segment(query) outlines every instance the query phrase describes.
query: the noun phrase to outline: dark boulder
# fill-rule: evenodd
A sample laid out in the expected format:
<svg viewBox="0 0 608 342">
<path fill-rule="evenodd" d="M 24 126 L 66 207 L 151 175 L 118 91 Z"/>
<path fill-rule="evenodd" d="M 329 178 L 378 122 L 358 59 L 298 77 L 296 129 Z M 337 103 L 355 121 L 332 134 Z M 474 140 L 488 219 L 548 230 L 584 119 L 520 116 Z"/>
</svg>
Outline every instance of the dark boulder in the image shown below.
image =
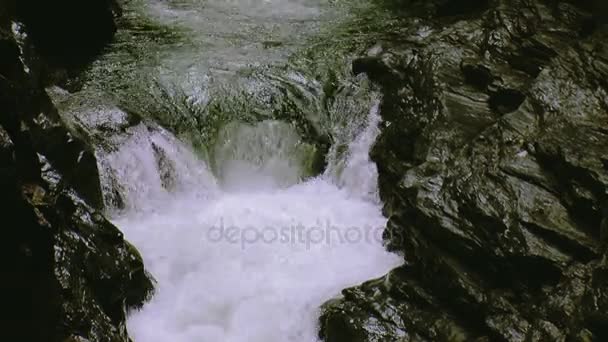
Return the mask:
<svg viewBox="0 0 608 342">
<path fill-rule="evenodd" d="M 3 324 L 0 334 L 1 341 L 130 341 L 126 330 L 125 319 L 127 310 L 139 307 L 150 295 L 153 288 L 151 278 L 146 274 L 140 254 L 123 237 L 122 233 L 101 215 L 101 194 L 95 156 L 85 141 L 73 136 L 65 126 L 42 86 L 40 70 L 36 63 L 26 64 L 39 58 L 36 49 L 23 39 L 21 29 L 3 1 L 0 5 L 0 212 L 2 217 L 0 247 Z"/>
<path fill-rule="evenodd" d="M 608 83 L 608 28 L 599 25 L 581 37 L 581 27 L 595 16 L 580 6 L 566 2 L 522 1 L 491 1 L 484 7 L 452 17 L 438 16 L 437 12 L 415 13 L 399 12 L 402 30 L 399 44 L 384 43 L 385 55 L 357 66 L 382 87 L 384 98 L 381 108 L 384 127 L 372 152 L 380 173 L 380 189 L 389 221 L 385 237 L 390 249 L 403 253 L 406 265 L 382 278 L 342 292 L 344 296 L 326 304 L 321 319 L 321 336 L 328 342 L 357 341 L 604 341 L 607 337 L 606 287 L 608 200 Z M 431 32 L 421 40 L 417 33 L 423 28 Z"/>
<path fill-rule="evenodd" d="M 0 50 L 4 50 L 0 57 L 1 65 L 6 67 L 0 70 L 2 77 L 0 81 L 0 107 L 3 112 L 0 122 L 8 132 L 18 139 L 29 139 L 26 144 L 17 144 L 26 148 L 32 148 L 31 153 L 39 153 L 45 156 L 53 166 L 58 169 L 62 176 L 89 204 L 98 209 L 103 209 L 102 196 L 97 165 L 93 150 L 86 142 L 74 136 L 65 126 L 45 91 L 37 81 L 37 73 L 38 69 L 29 67 L 22 62 L 20 58 L 22 50 L 11 36 L 7 28 L 3 36 L 0 32 Z"/>
</svg>

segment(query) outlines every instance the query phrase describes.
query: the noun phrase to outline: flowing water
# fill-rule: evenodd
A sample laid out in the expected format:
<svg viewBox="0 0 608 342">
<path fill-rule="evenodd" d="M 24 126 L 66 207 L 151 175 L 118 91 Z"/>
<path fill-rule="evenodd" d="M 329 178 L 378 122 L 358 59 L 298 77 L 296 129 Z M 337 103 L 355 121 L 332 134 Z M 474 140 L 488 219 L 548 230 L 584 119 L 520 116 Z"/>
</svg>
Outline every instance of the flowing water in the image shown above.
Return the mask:
<svg viewBox="0 0 608 342">
<path fill-rule="evenodd" d="M 107 214 L 141 252 L 147 268 L 157 282 L 156 293 L 141 311 L 129 313 L 128 330 L 136 342 L 230 342 L 317 341 L 320 306 L 345 288 L 382 275 L 399 264 L 400 258 L 385 251 L 381 237 L 385 223 L 377 191 L 377 170 L 367 155 L 379 131 L 379 98 L 366 78 L 350 76 L 347 52 L 336 48 L 345 38 L 330 30 L 348 17 L 346 9 L 335 1 L 323 0 L 131 0 L 126 7 L 125 22 L 113 47 L 91 68 L 81 90 L 71 95 L 60 89 L 52 89 L 53 98 L 73 130 L 96 144 Z"/>
<path fill-rule="evenodd" d="M 130 213 L 114 221 L 141 251 L 149 269 L 158 281 L 158 290 L 151 302 L 141 311 L 132 314 L 128 324 L 135 341 L 316 341 L 318 310 L 323 302 L 339 294 L 341 289 L 381 275 L 397 264 L 399 258 L 386 252 L 381 243 L 381 235 L 386 219 L 382 217 L 379 204 L 369 197 L 376 174 L 366 155 L 375 130 L 371 126 L 354 141 L 342 181 L 347 185 L 341 188 L 326 174 L 295 184 L 285 186 L 268 179 L 293 179 L 296 171 L 277 153 L 270 162 L 256 165 L 240 159 L 230 160 L 230 172 L 235 173 L 219 188 L 209 172 L 199 176 L 199 184 L 190 184 L 190 190 L 175 194 L 152 210 Z M 272 136 L 253 135 L 244 140 L 250 143 L 255 139 L 258 145 L 270 144 L 276 146 Z M 189 163 L 190 154 L 176 155 L 175 163 Z M 377 113 L 372 107 L 370 124 L 374 124 Z M 236 147 L 252 152 L 247 143 Z M 152 152 L 137 151 L 148 156 L 153 160 Z M 202 162 L 198 167 L 206 169 Z"/>
</svg>

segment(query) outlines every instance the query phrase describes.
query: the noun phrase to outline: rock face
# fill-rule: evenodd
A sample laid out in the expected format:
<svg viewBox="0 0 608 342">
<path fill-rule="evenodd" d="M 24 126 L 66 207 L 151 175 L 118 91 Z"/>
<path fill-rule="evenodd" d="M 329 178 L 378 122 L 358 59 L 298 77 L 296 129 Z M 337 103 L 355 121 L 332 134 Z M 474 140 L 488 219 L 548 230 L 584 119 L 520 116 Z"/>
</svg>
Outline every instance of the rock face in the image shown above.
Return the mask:
<svg viewBox="0 0 608 342">
<path fill-rule="evenodd" d="M 129 341 L 125 326 L 126 311 L 142 304 L 152 291 L 152 283 L 145 271 L 140 255 L 123 237 L 121 232 L 100 214 L 102 203 L 95 155 L 86 142 L 73 136 L 62 122 L 42 86 L 44 58 L 39 56 L 37 47 L 29 37 L 29 27 L 21 23 L 14 6 L 3 1 L 0 5 L 0 208 L 2 215 L 0 249 L 4 265 L 0 268 L 2 282 L 1 289 L 5 323 L 0 331 L 0 341 Z M 96 42 L 103 45 L 103 39 Z M 44 43 L 52 45 L 52 40 Z"/>
<path fill-rule="evenodd" d="M 33 0 L 13 0 L 16 14 L 20 21 L 27 25 L 28 33 L 38 52 L 45 60 L 54 66 L 72 67 L 81 66 L 89 61 L 102 50 L 105 44 L 111 41 L 116 30 L 114 18 L 120 12 L 115 0 L 92 0 L 88 1 L 76 0 L 43 1 Z"/>
<path fill-rule="evenodd" d="M 603 26 L 605 1 L 574 2 L 527 0 L 451 1 L 391 1 L 398 19 L 398 41 L 388 41 L 383 56 L 355 61 L 354 72 L 365 72 L 383 88 L 383 130 L 371 155 L 379 166 L 381 194 L 389 220 L 386 239 L 390 249 L 404 253 L 405 265 L 382 278 L 343 291 L 343 297 L 326 303 L 321 321 L 321 337 L 327 342 L 393 341 L 608 341 L 608 66 L 608 28 Z"/>
</svg>

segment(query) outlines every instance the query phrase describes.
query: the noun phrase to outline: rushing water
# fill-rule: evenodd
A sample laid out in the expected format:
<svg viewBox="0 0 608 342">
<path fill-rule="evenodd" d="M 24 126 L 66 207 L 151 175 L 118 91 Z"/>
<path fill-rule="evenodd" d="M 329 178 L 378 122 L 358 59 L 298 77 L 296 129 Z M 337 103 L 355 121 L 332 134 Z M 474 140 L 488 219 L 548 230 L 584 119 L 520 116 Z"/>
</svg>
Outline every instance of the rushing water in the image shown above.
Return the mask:
<svg viewBox="0 0 608 342">
<path fill-rule="evenodd" d="M 377 192 L 377 170 L 368 155 L 379 131 L 378 98 L 366 78 L 350 76 L 347 58 L 330 43 L 310 45 L 323 27 L 330 27 L 345 17 L 330 0 L 130 0 L 127 7 L 125 27 L 119 31 L 116 44 L 91 69 L 80 92 L 69 94 L 56 88 L 51 92 L 65 120 L 71 123 L 73 130 L 96 144 L 105 202 L 110 216 L 142 254 L 148 270 L 157 281 L 156 294 L 140 311 L 130 313 L 127 327 L 136 342 L 311 342 L 317 340 L 319 308 L 324 302 L 340 294 L 342 289 L 382 275 L 399 264 L 400 258 L 385 251 L 381 237 L 385 222 Z M 326 159 L 324 171 L 319 174 L 318 157 Z"/>
<path fill-rule="evenodd" d="M 147 266 L 158 282 L 157 294 L 142 311 L 133 313 L 129 320 L 129 330 L 136 341 L 151 342 L 180 341 L 251 341 L 316 341 L 319 305 L 338 294 L 341 289 L 381 275 L 398 264 L 399 258 L 385 251 L 381 243 L 381 235 L 386 219 L 382 217 L 379 203 L 370 198 L 370 186 L 378 176 L 366 156 L 375 131 L 372 126 L 353 142 L 350 155 L 342 180 L 347 186 L 340 188 L 329 174 L 288 186 L 282 186 L 267 179 L 293 179 L 294 168 L 282 167 L 289 162 L 277 156 L 267 164 L 252 164 L 244 160 L 232 160 L 230 164 L 239 177 L 230 177 L 221 189 L 209 173 L 200 174 L 199 184 L 193 184 L 187 179 L 191 189 L 167 197 L 161 206 L 141 212 L 133 211 L 115 222 L 141 251 Z M 175 163 L 191 163 L 191 154 L 174 154 Z M 126 145 L 129 151 L 153 159 L 152 153 L 146 146 L 139 145 L 142 150 L 136 152 Z M 259 136 L 259 145 L 276 142 L 266 136 Z M 375 109 L 371 110 L 369 123 L 374 124 Z M 247 143 L 235 148 L 251 151 Z"/>
</svg>

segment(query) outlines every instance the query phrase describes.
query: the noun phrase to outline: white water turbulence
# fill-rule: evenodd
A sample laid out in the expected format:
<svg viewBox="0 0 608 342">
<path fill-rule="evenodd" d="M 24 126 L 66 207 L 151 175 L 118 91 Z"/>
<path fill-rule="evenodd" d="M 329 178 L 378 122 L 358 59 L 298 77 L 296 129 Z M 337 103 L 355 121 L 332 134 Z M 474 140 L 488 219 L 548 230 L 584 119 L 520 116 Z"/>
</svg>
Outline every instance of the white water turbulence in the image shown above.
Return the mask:
<svg viewBox="0 0 608 342">
<path fill-rule="evenodd" d="M 127 134 L 116 137 L 118 148 L 97 152 L 102 171 L 100 175 L 106 206 L 116 206 L 116 197 L 121 197 L 119 201 L 124 210 L 134 212 L 143 212 L 153 210 L 164 205 L 178 194 L 201 198 L 210 196 L 216 191 L 217 185 L 207 168 L 201 164 L 190 150 L 164 129 L 143 124 L 139 124 L 128 129 Z"/>
<path fill-rule="evenodd" d="M 381 242 L 381 235 L 387 219 L 382 216 L 380 203 L 370 196 L 370 184 L 376 185 L 377 172 L 367 156 L 377 133 L 377 105 L 370 113 L 369 127 L 360 134 L 351 145 L 344 172 L 339 176 L 327 174 L 295 183 L 271 182 L 258 174 L 248 177 L 248 172 L 262 172 L 267 175 L 291 180 L 294 162 L 277 160 L 284 155 L 277 151 L 275 157 L 243 158 L 238 145 L 249 154 L 259 151 L 266 154 L 281 148 L 292 149 L 287 139 L 274 139 L 262 134 L 249 134 L 246 139 L 236 139 L 219 147 L 223 157 L 241 160 L 222 163 L 222 172 L 231 172 L 229 176 L 217 181 L 211 172 L 199 172 L 199 184 L 193 184 L 190 173 L 187 188 L 179 187 L 161 203 L 155 202 L 144 210 L 133 209 L 113 220 L 141 252 L 148 269 L 158 282 L 155 297 L 140 311 L 132 312 L 128 321 L 129 332 L 136 342 L 313 342 L 318 340 L 319 307 L 326 301 L 340 294 L 342 289 L 382 275 L 400 263 L 401 258 L 386 251 Z M 123 148 L 130 151 L 117 152 L 110 161 L 115 169 L 121 167 L 115 163 L 126 160 L 128 168 L 136 164 L 130 159 L 153 160 L 153 150 L 144 144 L 126 144 Z M 191 165 L 196 162 L 202 170 L 209 170 L 207 166 L 188 153 L 165 153 L 174 165 Z M 206 196 L 193 196 L 198 185 Z M 150 178 L 146 175 L 128 182 L 134 183 Z M 174 183 L 182 182 L 177 171 Z M 255 165 L 269 160 L 270 165 Z M 231 132 L 248 132 L 251 128 Z M 161 182 L 159 174 L 153 182 Z M 173 147 L 177 152 L 185 147 Z M 277 170 L 267 170 L 278 164 Z M 279 132 L 273 125 L 272 132 Z M 146 201 L 140 196 L 137 201 Z"/>
</svg>

